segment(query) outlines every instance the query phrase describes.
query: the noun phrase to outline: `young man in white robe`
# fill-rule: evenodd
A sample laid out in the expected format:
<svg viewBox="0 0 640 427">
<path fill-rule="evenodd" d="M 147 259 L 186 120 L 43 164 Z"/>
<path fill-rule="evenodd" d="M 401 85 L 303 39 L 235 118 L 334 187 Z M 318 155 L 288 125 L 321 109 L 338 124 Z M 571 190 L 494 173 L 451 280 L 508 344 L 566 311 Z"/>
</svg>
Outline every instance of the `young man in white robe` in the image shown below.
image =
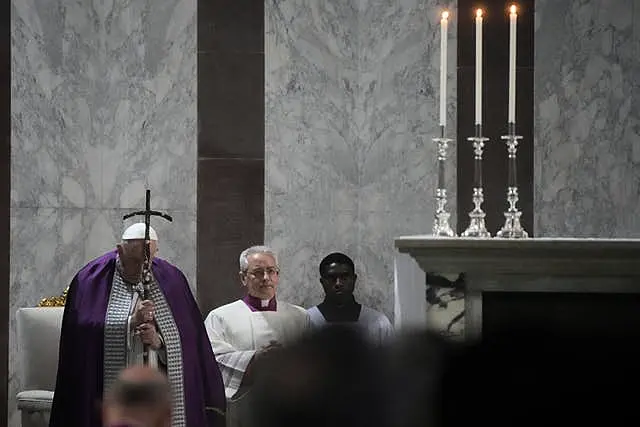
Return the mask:
<svg viewBox="0 0 640 427">
<path fill-rule="evenodd" d="M 393 328 L 389 320 L 383 313 L 358 303 L 353 294 L 357 277 L 354 263 L 351 258 L 342 253 L 335 252 L 328 255 L 322 260 L 319 267 L 320 279 L 325 295 L 324 301 L 308 310 L 313 327 L 319 328 L 329 324 L 351 324 L 358 328 L 373 345 L 384 345 L 393 334 Z"/>
<path fill-rule="evenodd" d="M 245 297 L 229 304 L 217 308 L 210 312 L 205 320 L 205 326 L 222 375 L 228 401 L 227 426 L 251 426 L 250 388 L 263 362 L 279 348 L 293 342 L 310 329 L 309 316 L 303 308 L 276 299 L 280 273 L 276 253 L 270 248 L 263 246 L 252 246 L 242 252 L 239 259 L 240 267 L 240 282 L 246 293 Z"/>
</svg>

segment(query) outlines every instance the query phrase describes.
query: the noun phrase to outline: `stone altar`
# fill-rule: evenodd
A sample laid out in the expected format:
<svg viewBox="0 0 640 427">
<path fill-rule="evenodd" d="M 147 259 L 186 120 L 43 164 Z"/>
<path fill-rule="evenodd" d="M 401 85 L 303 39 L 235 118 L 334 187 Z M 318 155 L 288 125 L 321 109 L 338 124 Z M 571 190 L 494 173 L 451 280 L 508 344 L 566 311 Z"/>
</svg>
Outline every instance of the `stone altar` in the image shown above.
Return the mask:
<svg viewBox="0 0 640 427">
<path fill-rule="evenodd" d="M 515 295 L 508 304 L 523 306 L 540 304 L 539 311 L 566 312 L 565 317 L 585 316 L 585 308 L 575 309 L 582 302 L 549 303 L 554 300 L 571 301 L 571 295 L 590 295 L 605 300 L 604 294 L 624 296 L 606 303 L 611 313 L 624 313 L 635 318 L 619 319 L 627 326 L 640 322 L 640 239 L 600 239 L 546 238 L 514 239 L 446 238 L 423 235 L 397 237 L 394 242 L 398 252 L 395 261 L 395 323 L 397 328 L 427 327 L 441 329 L 444 325 L 433 325 L 435 317 L 429 315 L 431 308 L 426 300 L 427 273 L 435 273 L 452 281 L 464 272 L 463 308 L 464 339 L 479 338 L 483 331 L 483 319 L 497 317 L 492 313 L 483 313 L 483 302 L 491 301 L 491 307 L 497 307 L 496 300 L 508 301 L 501 295 Z M 533 298 L 531 304 L 514 301 L 525 294 L 537 297 L 548 295 L 546 302 L 540 302 Z"/>
</svg>

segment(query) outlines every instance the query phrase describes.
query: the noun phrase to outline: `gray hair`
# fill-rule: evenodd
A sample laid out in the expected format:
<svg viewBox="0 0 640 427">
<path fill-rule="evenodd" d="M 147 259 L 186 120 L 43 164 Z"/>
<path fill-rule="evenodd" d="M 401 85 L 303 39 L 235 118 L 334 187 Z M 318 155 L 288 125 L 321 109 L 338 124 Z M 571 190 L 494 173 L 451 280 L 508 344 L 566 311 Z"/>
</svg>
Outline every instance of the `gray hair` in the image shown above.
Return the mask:
<svg viewBox="0 0 640 427">
<path fill-rule="evenodd" d="M 260 245 L 256 245 L 248 248 L 241 252 L 239 259 L 240 272 L 246 272 L 249 264 L 248 257 L 255 254 L 266 254 L 272 256 L 274 259 L 277 266 L 278 264 L 278 258 L 276 252 L 271 248 L 267 246 Z"/>
</svg>

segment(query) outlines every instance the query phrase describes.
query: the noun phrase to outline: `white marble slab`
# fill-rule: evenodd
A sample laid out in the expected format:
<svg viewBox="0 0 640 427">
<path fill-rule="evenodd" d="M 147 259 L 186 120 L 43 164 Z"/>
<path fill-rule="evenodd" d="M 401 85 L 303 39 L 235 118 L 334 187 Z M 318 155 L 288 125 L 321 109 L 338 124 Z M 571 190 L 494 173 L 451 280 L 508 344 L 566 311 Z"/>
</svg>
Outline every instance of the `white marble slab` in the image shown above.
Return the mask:
<svg viewBox="0 0 640 427">
<path fill-rule="evenodd" d="M 509 239 L 440 238 L 427 235 L 402 236 L 395 240 L 399 258 L 410 256 L 415 262 L 396 262 L 396 277 L 395 298 L 398 306 L 395 310 L 411 321 L 420 321 L 422 314 L 413 299 L 420 297 L 420 290 L 415 277 L 421 277 L 416 270 L 416 263 L 425 274 L 452 275 L 464 274 L 464 338 L 480 337 L 482 329 L 482 294 L 488 292 L 601 293 L 640 293 L 640 264 L 637 257 L 640 252 L 640 239 L 604 239 L 548 238 Z M 424 327 L 434 327 L 425 320 Z"/>
<path fill-rule="evenodd" d="M 425 235 L 398 237 L 394 242 L 399 252 L 411 254 L 426 272 L 464 273 L 482 275 L 495 275 L 504 274 L 570 276 L 580 277 L 609 276 L 640 276 L 640 264 L 637 257 L 640 252 L 640 239 L 613 239 L 595 238 L 587 239 L 571 238 L 487 239 L 465 238 L 442 238 Z"/>
</svg>

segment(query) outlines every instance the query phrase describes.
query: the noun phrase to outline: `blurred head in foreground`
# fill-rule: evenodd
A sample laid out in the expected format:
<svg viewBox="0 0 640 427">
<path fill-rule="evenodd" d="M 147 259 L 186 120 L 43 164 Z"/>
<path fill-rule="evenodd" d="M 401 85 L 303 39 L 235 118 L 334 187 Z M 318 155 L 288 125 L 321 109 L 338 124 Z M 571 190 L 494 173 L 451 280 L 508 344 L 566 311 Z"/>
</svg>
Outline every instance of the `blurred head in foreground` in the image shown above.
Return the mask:
<svg viewBox="0 0 640 427">
<path fill-rule="evenodd" d="M 171 395 L 169 386 L 166 376 L 158 370 L 144 366 L 135 366 L 123 370 L 117 379 L 106 394 L 103 406 L 103 426 L 108 427 L 171 427 Z"/>
</svg>

